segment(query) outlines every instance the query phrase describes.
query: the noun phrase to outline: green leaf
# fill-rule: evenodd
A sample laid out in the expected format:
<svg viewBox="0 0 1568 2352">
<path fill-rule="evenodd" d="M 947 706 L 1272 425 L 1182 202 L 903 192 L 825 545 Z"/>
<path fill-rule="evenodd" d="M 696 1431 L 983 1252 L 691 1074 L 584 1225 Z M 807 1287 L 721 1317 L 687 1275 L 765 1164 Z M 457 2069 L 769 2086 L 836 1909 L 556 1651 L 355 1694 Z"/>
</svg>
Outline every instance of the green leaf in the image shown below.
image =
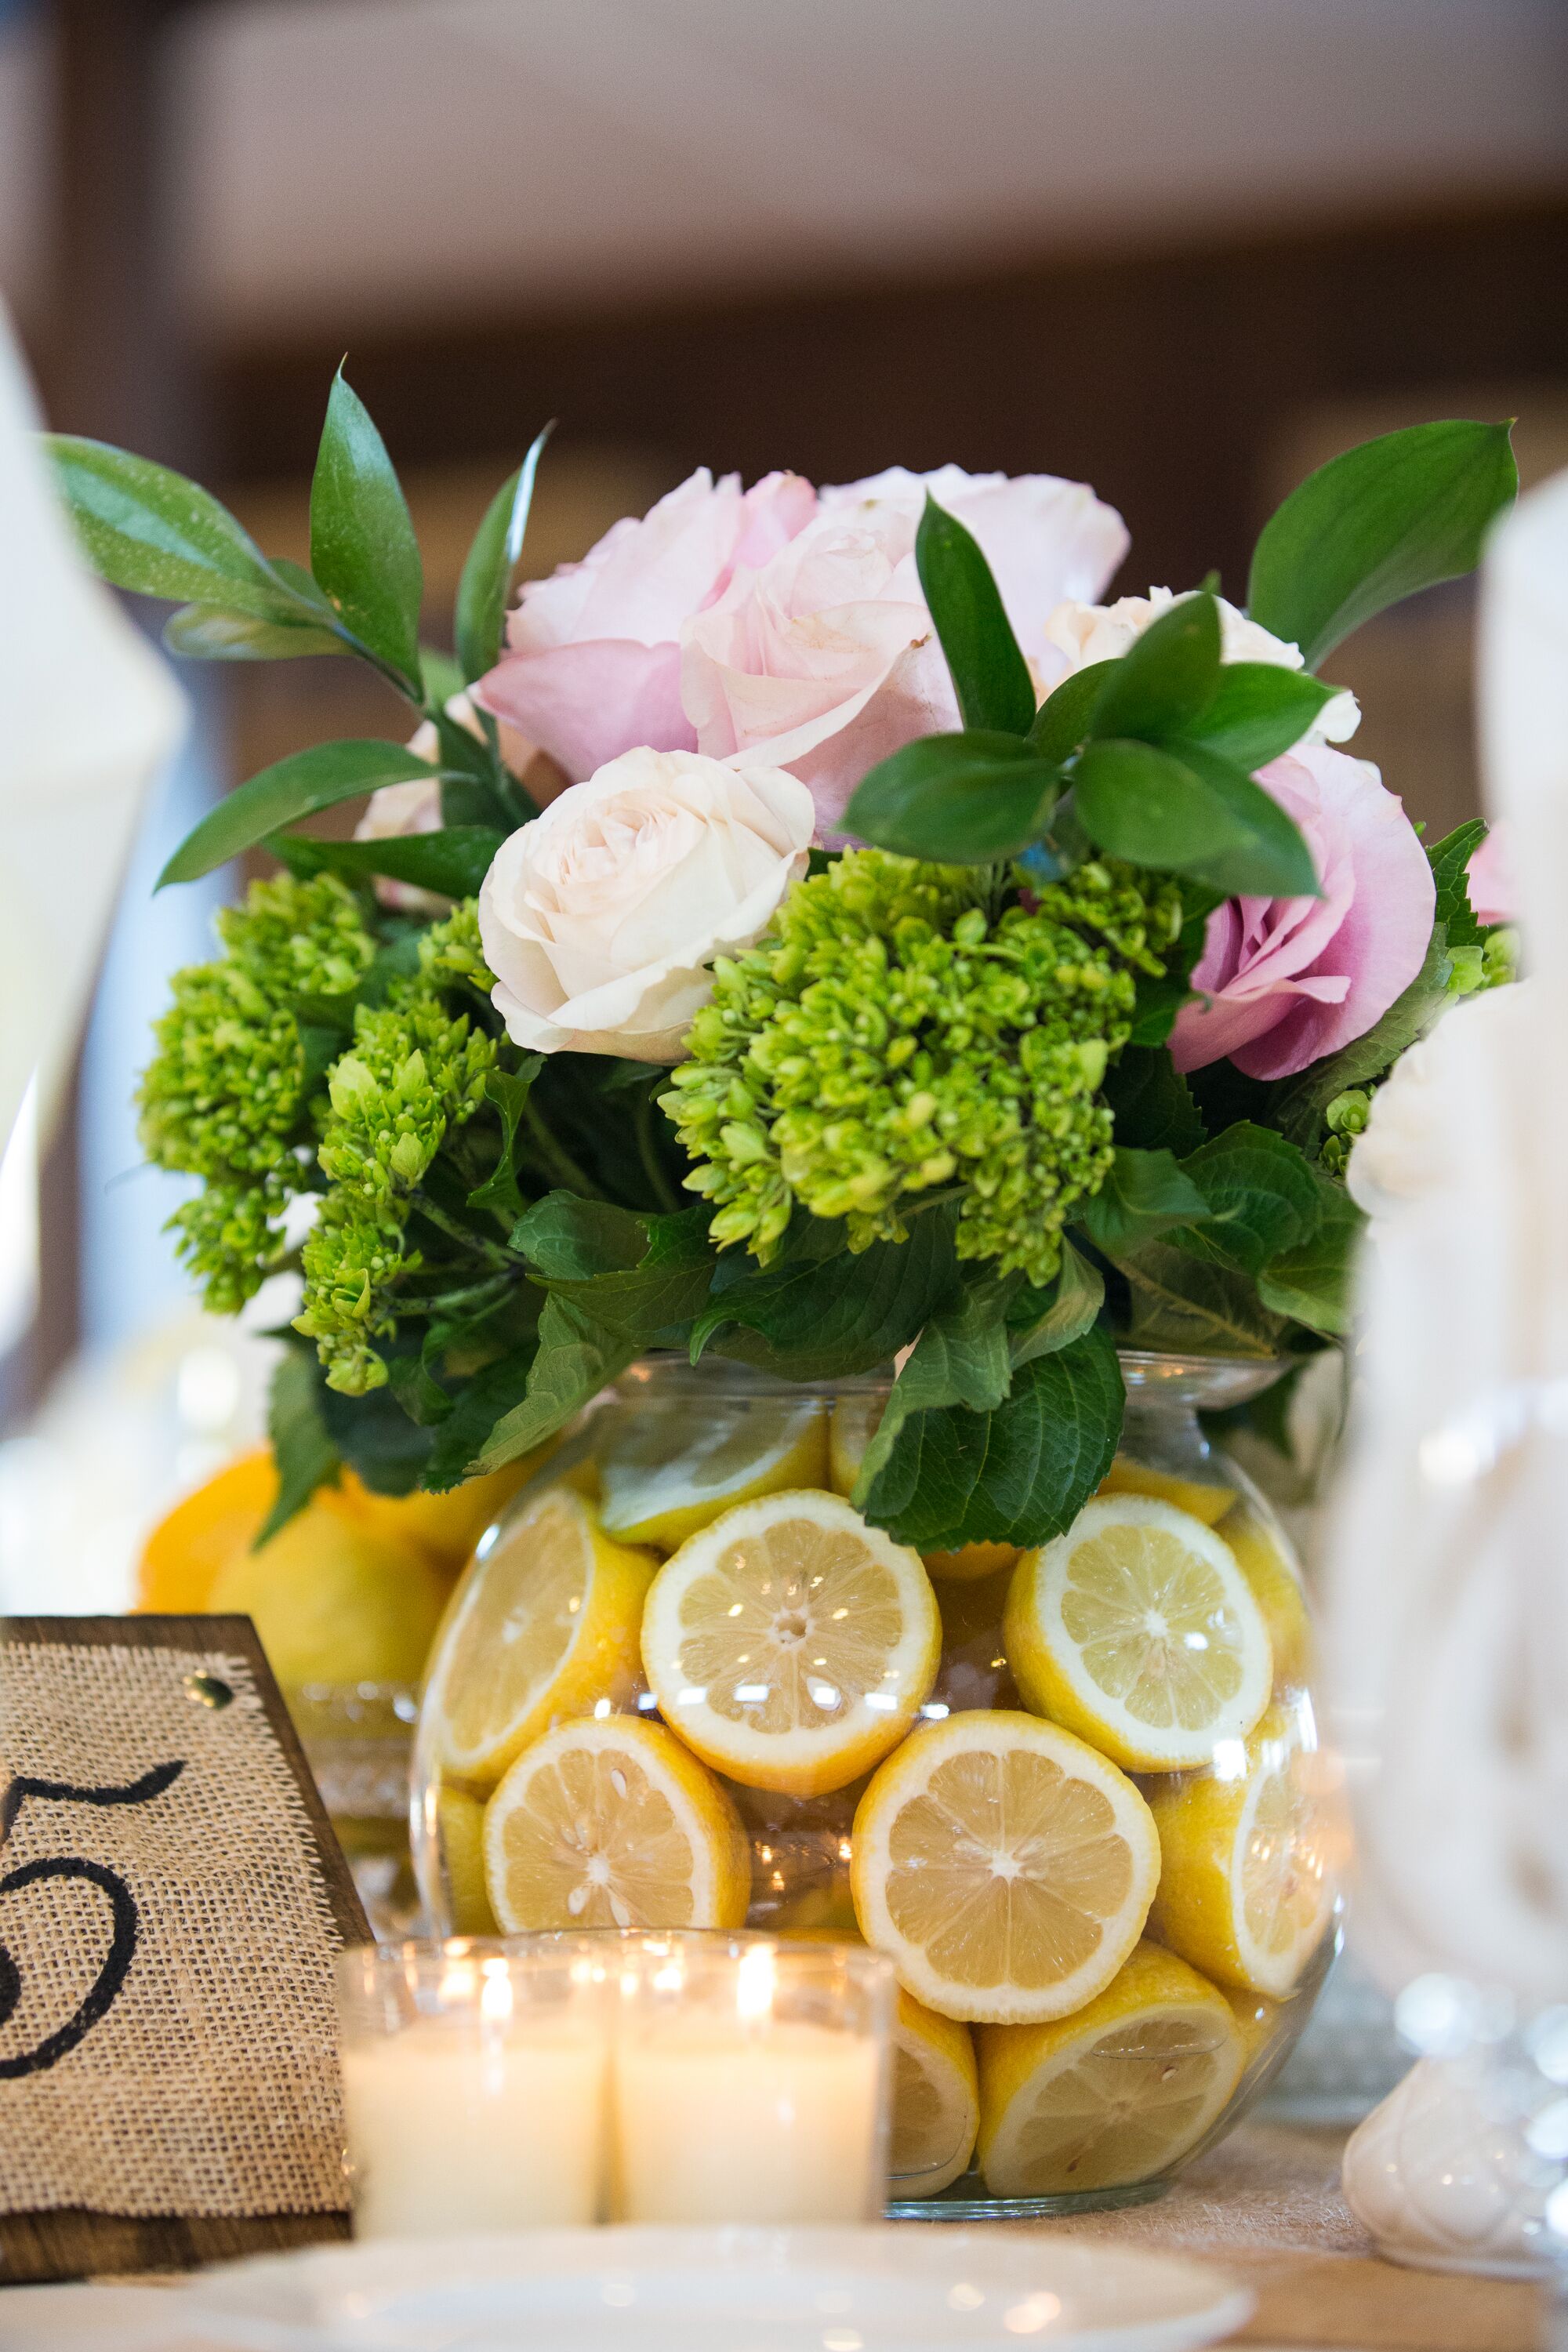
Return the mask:
<svg viewBox="0 0 1568 2352">
<path fill-rule="evenodd" d="M 1178 1165 L 1171 1150 L 1118 1147 L 1101 1188 L 1085 1205 L 1080 1221 L 1095 1245 L 1110 1257 L 1203 1216 L 1208 1208 L 1205 1195 Z"/>
<path fill-rule="evenodd" d="M 1017 1369 L 1008 1398 L 989 1412 L 954 1407 L 914 1413 L 904 1423 L 865 1507 L 871 1520 L 923 1551 L 958 1549 L 972 1540 L 1037 1545 L 1066 1530 L 1104 1475 L 1115 1453 L 1126 1399 L 1112 1341 L 1099 1328 Z"/>
<path fill-rule="evenodd" d="M 1194 746 L 1184 746 L 1181 756 L 1130 738 L 1091 741 L 1077 761 L 1074 787 L 1076 811 L 1092 838 L 1107 852 L 1145 866 L 1194 876 L 1227 895 L 1318 896 L 1318 882 L 1305 841 L 1283 810 L 1241 770 Z"/>
<path fill-rule="evenodd" d="M 395 1496 L 406 1496 L 419 1485 L 432 1451 L 432 1432 L 411 1420 L 389 1385 L 359 1397 L 342 1395 L 323 1386 L 320 1393 L 321 1410 L 329 1433 L 344 1460 L 371 1492 Z"/>
<path fill-rule="evenodd" d="M 533 1335 L 492 1361 L 467 1381 L 437 1431 L 421 1484 L 426 1491 L 444 1492 L 463 1484 L 500 1420 L 521 1405 L 527 1394 L 528 1379 L 538 1350 L 538 1337 Z"/>
<path fill-rule="evenodd" d="M 979 731 L 919 738 L 871 768 L 856 789 L 843 819 L 845 830 L 873 845 L 906 856 L 952 863 L 989 864 L 1017 854 L 1040 834 L 1061 787 L 1061 773 L 1015 734 Z"/>
<path fill-rule="evenodd" d="M 638 1341 L 604 1325 L 575 1300 L 552 1293 L 541 1316 L 537 1347 L 528 1362 L 522 1397 L 499 1413 L 465 1466 L 469 1475 L 481 1475 L 500 1467 L 542 1444 L 627 1368 L 638 1352 Z M 449 1468 L 452 1450 L 445 1444 L 462 1409 L 460 1405 L 442 1429 L 440 1457 L 444 1475 Z M 496 1394 L 503 1391 L 497 1367 Z M 476 1385 L 489 1377 L 477 1375 Z"/>
<path fill-rule="evenodd" d="M 668 1215 L 644 1215 L 609 1203 L 584 1200 L 556 1190 L 533 1205 L 516 1227 L 511 1243 L 527 1255 L 531 1274 L 556 1297 L 571 1300 L 605 1328 L 646 1345 L 689 1324 L 706 1304 L 716 1259 L 706 1234 L 710 1212 L 702 1204 Z"/>
<path fill-rule="evenodd" d="M 489 504 L 465 561 L 455 604 L 454 636 L 464 681 L 471 683 L 495 666 L 500 653 L 506 605 L 511 580 L 521 556 L 539 459 L 554 426 L 552 419 L 534 439 L 521 467 L 511 475 Z"/>
<path fill-rule="evenodd" d="M 1124 656 L 1110 665 L 1092 713 L 1091 732 L 1098 739 L 1136 739 L 1155 743 L 1184 732 L 1213 699 L 1220 676 L 1221 635 L 1218 606 L 1213 594 L 1201 593 L 1181 598 L 1141 634 Z"/>
<path fill-rule="evenodd" d="M 159 465 L 95 441 L 67 436 L 46 436 L 42 439 L 87 556 L 100 574 L 116 587 L 176 602 L 218 604 L 227 612 L 279 622 L 311 618 L 301 601 L 227 509 L 197 485 Z"/>
<path fill-rule="evenodd" d="M 1039 708 L 1030 730 L 1028 740 L 1043 759 L 1057 764 L 1066 760 L 1089 736 L 1101 689 L 1117 665 L 1114 661 L 1101 661 L 1068 675 Z"/>
<path fill-rule="evenodd" d="M 1104 1302 L 1105 1287 L 1102 1274 L 1064 1238 L 1061 1265 L 1056 1282 L 1044 1292 L 1026 1284 L 1016 1292 L 1007 1309 L 1008 1347 L 1015 1370 L 1043 1355 L 1068 1346 L 1093 1327 Z"/>
<path fill-rule="evenodd" d="M 1184 739 L 1251 774 L 1303 739 L 1337 690 L 1303 672 L 1268 663 L 1235 662 L 1221 667 L 1214 698 L 1182 734 Z"/>
<path fill-rule="evenodd" d="M 1190 1222 L 1190 1230 L 1172 1234 L 1173 1244 L 1256 1276 L 1267 1261 L 1300 1246 L 1312 1237 L 1322 1212 L 1321 1180 L 1297 1146 L 1274 1129 L 1242 1121 L 1200 1147 L 1182 1162 L 1182 1173 L 1199 1192 L 1204 1213 Z"/>
<path fill-rule="evenodd" d="M 185 658 L 229 661 L 255 661 L 322 656 L 345 656 L 353 650 L 344 638 L 325 628 L 303 622 L 296 624 L 257 618 L 212 604 L 186 604 L 170 616 L 163 631 L 163 644 L 172 654 Z"/>
<path fill-rule="evenodd" d="M 390 741 L 353 740 L 319 745 L 277 761 L 236 789 L 208 813 L 172 856 L 160 875 L 156 887 L 196 879 L 308 815 L 388 783 L 436 776 L 439 772 L 403 747 Z"/>
<path fill-rule="evenodd" d="M 1487 836 L 1488 826 L 1479 819 L 1460 824 L 1436 843 L 1427 845 L 1426 853 L 1435 880 L 1435 921 L 1444 926 L 1448 947 L 1478 944 L 1485 935 L 1472 910 L 1468 895 L 1468 870 L 1471 857 Z"/>
<path fill-rule="evenodd" d="M 1136 1348 L 1268 1358 L 1278 1353 L 1285 1328 L 1284 1320 L 1261 1306 L 1255 1281 L 1226 1265 L 1202 1260 L 1157 1239 L 1113 1260 L 1129 1285 L 1130 1319 L 1126 1340 Z"/>
<path fill-rule="evenodd" d="M 299 1512 L 321 1486 L 338 1481 L 342 1460 L 328 1432 L 321 1409 L 324 1386 L 313 1349 L 287 1346 L 273 1373 L 268 1400 L 268 1433 L 279 1476 L 279 1490 L 272 1507 L 254 1538 L 251 1549 L 258 1549 Z"/>
<path fill-rule="evenodd" d="M 1342 1185 L 1320 1177 L 1321 1208 L 1317 1228 L 1310 1239 L 1272 1257 L 1258 1276 L 1258 1298 L 1266 1308 L 1294 1319 L 1321 1334 L 1338 1338 L 1351 1330 L 1354 1262 L 1364 1218 Z"/>
<path fill-rule="evenodd" d="M 416 701 L 422 694 L 418 629 L 424 579 L 419 551 L 406 501 L 381 436 L 340 369 L 332 384 L 310 492 L 310 560 L 313 575 L 347 627 Z"/>
<path fill-rule="evenodd" d="M 1336 644 L 1374 614 L 1410 593 L 1468 572 L 1478 561 L 1489 526 L 1517 494 L 1517 475 L 1507 425 L 1447 420 L 1374 438 L 1323 466 L 1293 491 L 1263 529 L 1252 559 L 1247 601 L 1251 617 L 1278 636 L 1299 645 L 1308 667 L 1314 670 Z"/>
<path fill-rule="evenodd" d="M 737 1257 L 721 1262 L 710 1303 L 694 1324 L 690 1352 L 695 1362 L 707 1348 L 794 1381 L 849 1375 L 879 1369 L 916 1337 L 952 1286 L 955 1266 L 951 1211 L 933 1209 L 913 1219 L 906 1243 L 875 1243 L 864 1252 L 822 1259 L 791 1259 L 760 1273 Z"/>
<path fill-rule="evenodd" d="M 1005 1400 L 1011 1385 L 1012 1362 L 1005 1321 L 1007 1307 L 1019 1280 L 992 1276 L 959 1286 L 954 1294 L 930 1318 L 894 1382 L 880 1419 L 863 1456 L 851 1499 L 863 1509 L 905 1423 L 911 1414 L 959 1405 L 987 1412 Z"/>
<path fill-rule="evenodd" d="M 1311 1067 L 1277 1097 L 1271 1114 L 1282 1131 L 1304 1150 L 1315 1151 L 1322 1138 L 1324 1109 L 1341 1092 L 1376 1081 L 1430 1025 L 1444 1004 L 1451 965 L 1445 926 L 1436 922 L 1421 971 L 1373 1028 L 1325 1061 Z"/>
<path fill-rule="evenodd" d="M 1205 1124 L 1186 1079 L 1174 1068 L 1167 1051 L 1129 1045 L 1107 1072 L 1103 1090 L 1112 1110 L 1117 1142 L 1145 1151 L 1169 1150 L 1179 1157 L 1195 1149 L 1205 1139 Z"/>
<path fill-rule="evenodd" d="M 975 539 L 961 522 L 935 503 L 928 492 L 916 540 L 916 559 L 921 582 L 952 679 L 965 730 L 1026 736 L 1036 713 L 1036 698 L 1026 662 L 1018 646 L 988 563 Z"/>
<path fill-rule="evenodd" d="M 493 827 L 456 825 L 427 833 L 363 842 L 326 841 L 305 835 L 283 834 L 268 836 L 264 845 L 297 876 L 330 871 L 350 877 L 383 877 L 458 900 L 476 895 L 505 835 Z"/>
<path fill-rule="evenodd" d="M 526 1207 L 517 1183 L 514 1160 L 517 1133 L 533 1082 L 544 1065 L 542 1055 L 526 1055 L 515 1072 L 492 1068 L 485 1080 L 485 1097 L 500 1118 L 502 1129 L 501 1149 L 494 1170 L 487 1180 L 468 1195 L 468 1206 L 507 1215 L 515 1220 L 522 1215 Z"/>
</svg>

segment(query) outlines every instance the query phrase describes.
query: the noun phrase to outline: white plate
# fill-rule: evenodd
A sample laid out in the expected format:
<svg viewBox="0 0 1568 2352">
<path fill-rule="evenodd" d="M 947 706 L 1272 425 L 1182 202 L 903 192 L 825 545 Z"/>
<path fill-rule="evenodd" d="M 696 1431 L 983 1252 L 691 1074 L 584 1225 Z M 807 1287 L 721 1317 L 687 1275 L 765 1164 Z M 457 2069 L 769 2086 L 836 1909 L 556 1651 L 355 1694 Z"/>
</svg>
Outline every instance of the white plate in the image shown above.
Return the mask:
<svg viewBox="0 0 1568 2352">
<path fill-rule="evenodd" d="M 255 2260 L 203 2274 L 184 2292 L 189 2326 L 235 2352 L 1016 2352 L 1029 2344 L 1056 2352 L 1184 2352 L 1228 2336 L 1249 2316 L 1253 2298 L 1219 2272 L 1183 2258 L 1055 2237 L 905 2227 L 547 2230 L 518 2236 L 355 2243 Z"/>
</svg>

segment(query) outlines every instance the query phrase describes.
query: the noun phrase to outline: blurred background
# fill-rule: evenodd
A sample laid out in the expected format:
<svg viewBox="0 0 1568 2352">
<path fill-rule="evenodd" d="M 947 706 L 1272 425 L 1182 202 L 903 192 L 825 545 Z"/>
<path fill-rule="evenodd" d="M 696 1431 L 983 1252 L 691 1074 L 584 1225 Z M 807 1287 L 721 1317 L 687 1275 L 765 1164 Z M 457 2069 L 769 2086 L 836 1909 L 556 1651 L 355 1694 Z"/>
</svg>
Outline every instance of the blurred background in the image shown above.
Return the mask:
<svg viewBox="0 0 1568 2352">
<path fill-rule="evenodd" d="M 0 278 L 54 425 L 133 446 L 205 479 L 273 554 L 305 554 L 307 488 L 326 389 L 342 355 L 401 467 L 425 551 L 430 638 L 449 643 L 449 604 L 471 528 L 545 417 L 562 420 L 542 473 L 524 569 L 547 570 L 704 463 L 752 477 L 778 465 L 833 482 L 902 462 L 1083 478 L 1127 515 L 1134 542 L 1119 590 L 1190 586 L 1213 566 L 1239 598 L 1253 534 L 1279 496 L 1315 464 L 1366 436 L 1433 415 L 1513 415 L 1527 480 L 1568 462 L 1568 16 L 1559 0 L 0 0 Z M 402 731 L 401 706 L 339 663 L 190 674 L 194 730 L 147 812 L 63 1125 L 42 1159 L 24 1126 L 0 1170 L 0 1608 L 122 1606 L 139 1537 L 167 1502 L 258 1429 L 267 1347 L 195 1315 L 161 1233 L 179 1182 L 140 1169 L 129 1097 L 169 970 L 202 957 L 226 880 L 153 899 L 151 877 L 206 800 L 260 765 L 323 735 Z M 1365 629 L 1331 666 L 1363 699 L 1360 751 L 1436 832 L 1475 811 L 1468 588 L 1439 590 Z"/>
</svg>

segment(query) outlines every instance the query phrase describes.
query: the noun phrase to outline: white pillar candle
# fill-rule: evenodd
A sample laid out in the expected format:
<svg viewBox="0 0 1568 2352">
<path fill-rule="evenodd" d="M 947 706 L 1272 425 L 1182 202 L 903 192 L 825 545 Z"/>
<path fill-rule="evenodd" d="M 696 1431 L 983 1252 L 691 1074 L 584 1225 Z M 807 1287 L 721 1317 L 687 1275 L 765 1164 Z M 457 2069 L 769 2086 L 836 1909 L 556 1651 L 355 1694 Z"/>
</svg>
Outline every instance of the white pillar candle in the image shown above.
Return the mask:
<svg viewBox="0 0 1568 2352">
<path fill-rule="evenodd" d="M 624 2038 L 616 2057 L 614 2105 L 619 2217 L 633 2222 L 847 2223 L 866 2220 L 878 2182 L 880 2050 L 875 2039 L 806 2022 L 763 2021 L 752 2029 L 694 2017 L 653 2030 L 646 2039 Z"/>
<path fill-rule="evenodd" d="M 513 2024 L 502 2030 L 461 2014 L 416 2019 L 397 2033 L 349 2043 L 342 2057 L 347 2141 L 353 2175 L 354 2231 L 360 2237 L 419 2236 L 594 2221 L 599 2214 L 608 2049 L 604 2038 L 573 2022 Z"/>
</svg>

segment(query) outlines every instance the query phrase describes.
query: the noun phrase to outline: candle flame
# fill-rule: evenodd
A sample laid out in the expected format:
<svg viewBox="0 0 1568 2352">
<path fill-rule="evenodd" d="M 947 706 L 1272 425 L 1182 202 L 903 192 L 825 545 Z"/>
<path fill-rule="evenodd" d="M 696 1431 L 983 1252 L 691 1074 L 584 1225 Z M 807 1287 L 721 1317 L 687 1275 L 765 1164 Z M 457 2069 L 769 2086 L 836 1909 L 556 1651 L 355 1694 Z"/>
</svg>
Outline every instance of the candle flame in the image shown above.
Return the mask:
<svg viewBox="0 0 1568 2352">
<path fill-rule="evenodd" d="M 776 1980 L 775 1955 L 771 1945 L 762 1945 L 748 1949 L 740 1959 L 736 1979 L 736 2005 L 738 2016 L 749 2021 L 761 2020 L 770 2015 L 773 2006 Z"/>
<path fill-rule="evenodd" d="M 477 1971 L 472 1962 L 467 1958 L 448 1958 L 444 1965 L 438 1989 L 438 1999 L 442 2007 L 471 2006 L 478 1990 Z"/>
<path fill-rule="evenodd" d="M 500 1957 L 486 1959 L 482 1966 L 483 1983 L 479 2000 L 480 2015 L 487 2023 L 500 2023 L 510 2020 L 513 2011 L 514 1993 L 507 1961 Z"/>
</svg>

